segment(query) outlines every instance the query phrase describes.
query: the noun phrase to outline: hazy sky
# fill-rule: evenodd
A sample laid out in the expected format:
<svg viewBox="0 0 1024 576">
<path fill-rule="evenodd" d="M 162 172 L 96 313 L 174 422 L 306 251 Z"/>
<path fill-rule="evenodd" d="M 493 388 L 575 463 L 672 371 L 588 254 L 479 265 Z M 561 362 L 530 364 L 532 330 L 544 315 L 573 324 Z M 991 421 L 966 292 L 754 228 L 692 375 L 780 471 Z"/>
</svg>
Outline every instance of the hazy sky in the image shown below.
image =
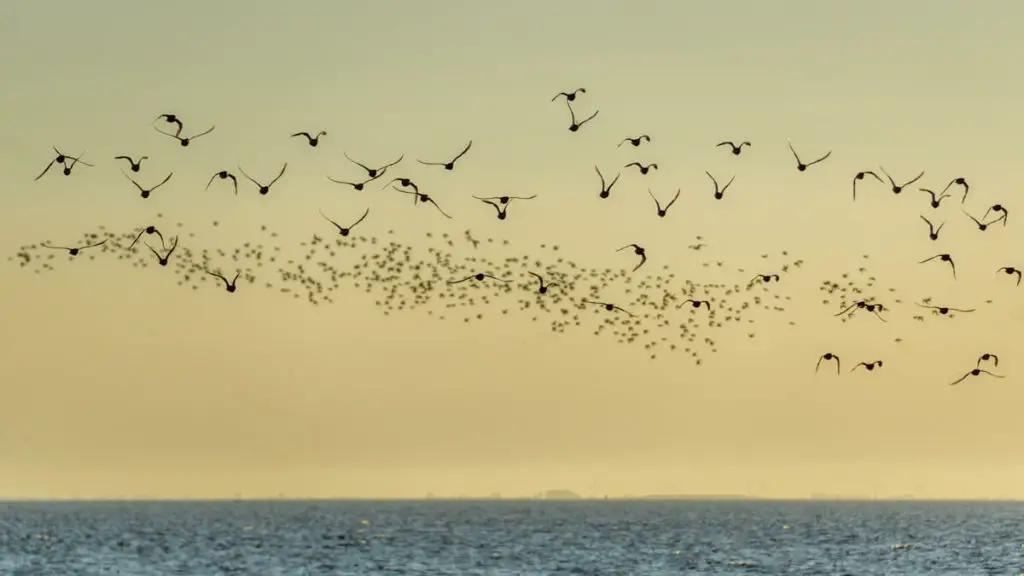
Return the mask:
<svg viewBox="0 0 1024 576">
<path fill-rule="evenodd" d="M 717 334 L 719 352 L 700 366 L 669 354 L 651 362 L 643 350 L 593 336 L 588 329 L 560 335 L 524 320 L 464 325 L 433 320 L 420 313 L 385 317 L 358 291 L 324 308 L 246 284 L 237 293 L 179 288 L 165 270 L 82 260 L 39 276 L 6 261 L 0 271 L 4 330 L 0 331 L 0 496 L 410 496 L 532 492 L 565 487 L 585 494 L 738 493 L 777 496 L 910 493 L 930 497 L 1024 496 L 1024 463 L 1020 454 L 1022 288 L 993 273 L 1002 265 L 1024 266 L 1023 236 L 1014 222 L 980 233 L 962 213 L 958 198 L 933 211 L 916 185 L 899 196 L 868 180 L 852 203 L 851 175 L 882 165 L 900 180 L 927 171 L 919 185 L 939 189 L 958 175 L 972 183 L 966 208 L 977 216 L 998 201 L 1014 212 L 1023 170 L 1018 145 L 1024 6 L 1018 2 L 901 1 L 423 2 L 377 1 L 285 2 L 198 2 L 7 3 L 0 25 L 0 190 L 0 245 L 9 252 L 42 240 L 68 243 L 100 225 L 124 231 L 149 223 L 157 212 L 198 232 L 193 247 L 234 247 L 265 224 L 278 231 L 287 252 L 314 233 L 332 233 L 316 209 L 346 217 L 373 208 L 361 232 L 417 238 L 431 230 L 507 238 L 521 251 L 549 242 L 586 266 L 623 266 L 614 249 L 633 241 L 647 246 L 652 263 L 699 282 L 745 282 L 763 254 L 786 250 L 807 263 L 777 288 L 793 298 L 788 313 Z M 821 302 L 818 284 L 862 265 L 905 298 L 883 324 L 864 317 L 843 325 Z M 325 179 L 359 177 L 341 153 L 376 164 L 405 153 L 403 168 L 455 217 L 436 219 L 387 189 L 353 192 Z M 287 161 L 290 171 L 268 196 L 203 187 L 212 172 L 238 165 L 267 180 Z M 112 157 L 149 154 L 140 182 L 176 176 L 150 199 L 141 200 Z M 150 121 L 164 111 L 184 117 L 186 135 L 216 124 L 216 131 L 185 149 L 151 129 Z M 610 177 L 633 159 L 660 164 L 646 179 L 625 171 L 614 196 L 603 204 L 596 197 L 595 163 Z M 850 367 L 859 360 L 885 359 L 877 374 L 814 375 L 816 357 L 831 349 Z M 96 163 L 96 168 L 31 181 L 52 155 L 52 145 Z M 1000 353 L 1004 378 L 947 387 L 985 351 Z M 945 321 L 913 322 L 913 299 L 926 297 L 979 312 Z M 471 194 L 539 194 L 500 223 Z M 585 86 L 577 110 L 601 113 L 578 133 L 569 133 L 566 107 L 553 94 Z M 475 146 L 452 173 L 418 166 L 412 159 L 449 157 L 472 138 Z M 787 137 L 808 159 L 832 149 L 831 159 L 800 174 L 786 146 Z M 959 280 L 919 260 L 945 250 L 957 259 Z M 646 187 L 663 197 L 683 194 L 666 219 L 656 219 Z M 735 182 L 723 202 L 714 202 L 704 170 Z M 330 131 L 316 150 L 288 137 L 293 131 Z M 754 142 L 738 159 L 713 145 L 726 138 Z M 933 244 L 918 214 L 949 223 Z M 622 137 L 650 133 L 650 146 L 616 149 Z M 698 234 L 709 244 L 702 253 L 685 249 Z M 725 260 L 722 271 L 700 263 Z"/>
</svg>

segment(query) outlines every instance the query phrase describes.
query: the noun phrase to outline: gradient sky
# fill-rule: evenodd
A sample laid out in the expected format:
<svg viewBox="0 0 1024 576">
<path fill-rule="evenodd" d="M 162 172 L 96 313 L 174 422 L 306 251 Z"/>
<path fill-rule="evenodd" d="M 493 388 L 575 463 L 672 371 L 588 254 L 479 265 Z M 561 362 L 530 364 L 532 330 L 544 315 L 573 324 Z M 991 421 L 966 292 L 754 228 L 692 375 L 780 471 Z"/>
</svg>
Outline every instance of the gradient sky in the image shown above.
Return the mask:
<svg viewBox="0 0 1024 576">
<path fill-rule="evenodd" d="M 851 203 L 852 174 L 882 165 L 900 179 L 927 170 L 921 185 L 938 189 L 959 175 L 972 183 L 967 209 L 979 214 L 998 201 L 1014 212 L 1023 170 L 1018 145 L 1024 5 L 1018 2 L 900 1 L 423 2 L 379 0 L 328 2 L 225 1 L 48 3 L 11 0 L 0 23 L 0 190 L 0 245 L 12 255 L 23 243 L 73 241 L 100 224 L 130 231 L 159 212 L 199 230 L 220 219 L 222 232 L 193 240 L 206 247 L 235 246 L 265 222 L 293 247 L 313 233 L 330 234 L 316 210 L 349 215 L 373 206 L 364 234 L 394 229 L 412 239 L 429 230 L 505 237 L 524 250 L 547 241 L 587 266 L 621 266 L 612 250 L 630 241 L 646 245 L 654 261 L 696 281 L 708 280 L 700 261 L 725 260 L 734 268 L 756 268 L 760 253 L 786 250 L 807 264 L 786 278 L 795 328 L 769 316 L 752 339 L 734 329 L 702 367 L 669 355 L 650 362 L 642 351 L 579 332 L 556 335 L 529 321 L 470 325 L 434 321 L 419 313 L 385 317 L 359 294 L 318 309 L 263 289 L 188 292 L 160 273 L 96 260 L 37 276 L 6 262 L 0 269 L 4 330 L 0 331 L 0 497 L 412 496 L 502 493 L 515 496 L 564 487 L 583 494 L 738 493 L 766 496 L 909 494 L 927 497 L 1024 497 L 1024 459 L 1020 451 L 1022 289 L 993 274 L 1000 265 L 1024 266 L 1018 224 L 979 233 L 953 201 L 938 211 L 949 223 L 939 243 L 930 243 L 917 216 L 931 210 L 916 189 L 897 196 L 869 182 Z M 859 265 L 864 252 L 881 286 L 897 286 L 908 302 L 884 323 L 840 323 L 821 304 L 818 283 Z M 428 218 L 388 191 L 352 192 L 324 179 L 355 177 L 342 151 L 375 164 L 405 153 L 405 171 L 445 202 L 453 221 Z M 211 172 L 238 164 L 257 177 L 273 175 L 286 160 L 290 171 L 269 196 L 202 189 Z M 143 202 L 111 158 L 118 154 L 149 154 L 148 178 L 176 172 L 168 187 Z M 635 159 L 660 163 L 646 182 L 626 172 L 612 200 L 598 204 L 594 163 L 608 173 Z M 881 357 L 887 364 L 877 375 L 814 376 L 813 364 L 828 349 L 849 363 Z M 215 124 L 216 132 L 184 150 L 148 126 L 163 111 L 183 116 L 187 134 Z M 979 308 L 974 315 L 923 324 L 911 321 L 914 296 Z M 97 168 L 33 182 L 55 145 L 93 161 Z M 947 387 L 985 351 L 1000 353 L 1007 378 Z M 594 122 L 571 135 L 564 104 L 549 102 L 555 92 L 586 86 L 579 110 L 601 109 Z M 501 224 L 471 194 L 539 194 Z M 452 174 L 425 169 L 409 159 L 448 156 L 471 138 L 475 147 Z M 832 158 L 801 175 L 786 148 L 787 137 L 808 157 L 832 149 Z M 961 280 L 916 262 L 941 250 L 955 254 Z M 684 191 L 674 213 L 655 219 L 646 185 L 663 197 Z M 723 202 L 714 202 L 704 170 L 736 181 Z M 287 137 L 294 131 L 330 131 L 316 150 Z M 649 148 L 615 149 L 619 139 L 643 131 L 653 136 Z M 713 145 L 724 138 L 753 141 L 738 159 Z M 684 249 L 698 234 L 710 245 L 704 253 Z"/>
</svg>

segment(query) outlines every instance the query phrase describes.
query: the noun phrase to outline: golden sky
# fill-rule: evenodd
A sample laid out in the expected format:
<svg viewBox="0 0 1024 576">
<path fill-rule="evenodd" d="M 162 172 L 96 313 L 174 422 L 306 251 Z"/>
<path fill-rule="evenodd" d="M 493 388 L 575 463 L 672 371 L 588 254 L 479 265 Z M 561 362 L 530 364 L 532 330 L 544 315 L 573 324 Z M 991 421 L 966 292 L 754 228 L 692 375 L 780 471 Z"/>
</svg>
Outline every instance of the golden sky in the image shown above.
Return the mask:
<svg viewBox="0 0 1024 576">
<path fill-rule="evenodd" d="M 805 260 L 776 290 L 791 297 L 786 314 L 762 314 L 754 327 L 724 330 L 703 365 L 594 337 L 587 328 L 559 335 L 523 319 L 464 324 L 438 321 L 418 312 L 386 317 L 359 291 L 321 308 L 242 282 L 237 293 L 182 289 L 158 268 L 138 269 L 115 260 L 78 261 L 38 276 L 12 262 L 0 267 L 5 329 L 0 332 L 0 497 L 178 497 L 269 496 L 410 497 L 500 492 L 509 496 L 567 487 L 582 494 L 733 493 L 768 496 L 912 494 L 925 497 L 1023 497 L 1024 475 L 1020 446 L 1022 288 L 993 273 L 1001 266 L 1024 266 L 1016 223 L 978 232 L 954 198 L 933 211 L 917 186 L 940 189 L 960 175 L 972 184 L 965 208 L 979 217 L 994 202 L 1014 210 L 1022 169 L 1016 140 L 1024 86 L 1017 71 L 1024 47 L 1016 26 L 1024 16 L 1021 2 L 865 1 L 423 2 L 379 0 L 287 3 L 240 1 L 174 3 L 103 1 L 53 7 L 37 2 L 11 2 L 0 25 L 0 189 L 0 244 L 12 255 L 25 243 L 74 241 L 99 225 L 125 232 L 149 223 L 157 212 L 197 233 L 193 248 L 234 247 L 266 224 L 278 232 L 287 252 L 315 233 L 332 234 L 317 209 L 346 220 L 372 208 L 361 233 L 419 238 L 427 231 L 507 239 L 521 252 L 552 243 L 583 266 L 623 267 L 615 248 L 635 241 L 647 247 L 651 261 L 695 282 L 746 282 L 768 252 Z M 326 181 L 358 177 L 342 152 L 372 164 L 406 155 L 401 167 L 454 216 L 451 222 L 409 206 L 408 199 L 376 185 L 359 194 Z M 820 282 L 867 265 L 890 311 L 884 324 L 863 316 L 843 325 L 821 301 Z M 268 180 L 286 161 L 288 173 L 267 197 L 240 181 L 240 195 L 204 184 L 214 171 L 237 166 Z M 145 201 L 119 173 L 118 154 L 151 156 L 138 180 L 174 179 Z M 851 202 L 851 175 L 882 165 L 898 179 L 927 175 L 899 197 L 867 179 Z M 187 149 L 150 129 L 150 120 L 164 111 L 182 116 L 186 134 L 217 127 Z M 998 352 L 1005 377 L 947 387 L 984 352 Z M 33 182 L 56 146 L 97 165 Z M 625 169 L 613 196 L 601 204 L 594 164 L 610 178 L 633 159 L 660 164 L 647 178 Z M 586 86 L 576 110 L 601 113 L 575 135 L 556 92 Z M 914 300 L 925 297 L 978 312 L 916 323 Z M 471 195 L 538 194 L 538 199 L 513 205 L 503 223 Z M 420 166 L 413 159 L 444 159 L 471 141 L 474 147 L 452 172 Z M 844 374 L 814 374 L 814 362 L 826 350 L 844 357 Z M 941 251 L 955 255 L 959 278 L 918 261 Z M 828 160 L 799 174 L 786 139 L 808 158 L 833 150 Z M 647 187 L 663 198 L 683 192 L 665 220 L 654 215 Z M 735 182 L 722 202 L 713 201 L 705 171 Z M 314 150 L 287 136 L 298 130 L 330 132 Z M 921 215 L 948 223 L 938 243 L 929 241 Z M 738 158 L 713 145 L 728 138 L 753 142 Z M 886 365 L 872 374 L 849 373 L 846 366 L 877 358 Z M 650 133 L 649 145 L 615 148 L 622 137 Z M 890 303 L 881 287 L 895 287 L 904 303 Z M 699 253 L 686 248 L 699 234 L 709 246 Z"/>
</svg>

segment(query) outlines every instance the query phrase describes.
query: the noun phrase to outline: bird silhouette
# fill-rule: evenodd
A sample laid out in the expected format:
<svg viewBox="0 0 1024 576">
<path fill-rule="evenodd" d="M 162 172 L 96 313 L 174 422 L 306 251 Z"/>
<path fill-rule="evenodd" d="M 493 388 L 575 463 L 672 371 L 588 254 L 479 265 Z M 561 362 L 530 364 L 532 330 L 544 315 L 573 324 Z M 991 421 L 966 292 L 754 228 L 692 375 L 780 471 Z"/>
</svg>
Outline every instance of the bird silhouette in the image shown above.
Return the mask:
<svg viewBox="0 0 1024 576">
<path fill-rule="evenodd" d="M 467 153 L 470 149 L 474 141 L 470 140 L 463 150 L 450 160 L 445 162 L 426 162 L 428 161 L 417 160 L 420 164 L 430 166 L 443 166 L 445 170 L 450 171 L 454 169 L 455 163 Z"/>
<path fill-rule="evenodd" d="M 988 208 L 985 213 L 982 218 L 982 219 L 986 218 L 989 214 L 993 212 L 999 213 L 1002 215 L 1000 217 L 988 223 L 990 225 L 1001 221 L 1005 227 L 1007 220 L 1008 216 L 1008 212 L 1004 206 L 1000 204 L 995 204 Z"/>
<path fill-rule="evenodd" d="M 320 137 L 327 135 L 327 131 L 322 130 L 315 135 L 312 135 L 308 132 L 303 131 L 291 134 L 292 138 L 301 136 L 305 137 L 309 146 L 314 147 L 318 146 Z"/>
<path fill-rule="evenodd" d="M 580 301 L 585 304 L 589 304 L 596 305 L 603 307 L 607 311 L 619 311 L 624 313 L 631 317 L 635 316 L 625 309 L 617 305 L 610 303 L 608 303 L 586 299 Z"/>
<path fill-rule="evenodd" d="M 927 193 L 930 197 L 930 206 L 934 209 L 940 208 L 941 201 L 950 196 L 944 192 L 938 195 L 933 191 L 929 189 L 923 188 L 919 188 L 920 191 Z"/>
<path fill-rule="evenodd" d="M 897 184 L 896 182 L 883 167 L 879 168 L 890 182 L 892 192 L 895 194 L 900 194 L 903 189 L 913 184 L 919 180 L 924 176 L 925 172 L 923 171 L 912 179 L 901 184 Z"/>
<path fill-rule="evenodd" d="M 649 194 L 654 201 L 656 205 L 657 215 L 662 218 L 666 216 L 667 212 L 671 207 L 677 200 L 681 193 L 681 189 L 678 189 L 676 193 L 670 201 L 663 207 L 662 206 L 657 198 L 649 188 L 648 189 Z"/>
<path fill-rule="evenodd" d="M 644 165 L 638 162 L 631 162 L 633 163 L 626 164 L 625 167 L 626 168 L 633 166 L 637 167 L 642 175 L 647 175 L 650 169 L 657 170 L 659 166 L 655 163 Z"/>
<path fill-rule="evenodd" d="M 862 181 L 867 174 L 873 177 L 881 183 L 884 183 L 880 177 L 874 172 L 869 170 L 865 171 L 861 171 L 856 173 L 853 179 L 852 184 L 852 190 L 853 200 L 856 200 L 857 185 L 858 181 Z"/>
<path fill-rule="evenodd" d="M 882 360 L 876 360 L 871 362 L 861 362 L 854 366 L 854 368 L 850 370 L 853 371 L 860 367 L 864 367 L 867 371 L 872 371 L 876 368 L 880 368 L 884 365 Z"/>
<path fill-rule="evenodd" d="M 397 159 L 378 168 L 371 168 L 368 166 L 349 157 L 347 153 L 343 153 L 346 159 L 350 162 L 360 167 L 367 172 L 367 176 L 371 179 L 375 179 L 379 176 L 382 176 L 386 170 L 399 164 L 404 158 L 404 154 L 399 156 Z"/>
<path fill-rule="evenodd" d="M 954 185 L 960 185 L 963 189 L 962 204 L 965 203 L 970 188 L 968 183 L 964 177 L 958 177 L 951 180 L 946 186 L 943 190 L 944 194 L 948 189 Z"/>
<path fill-rule="evenodd" d="M 804 163 L 790 142 L 788 146 L 797 163 L 797 167 L 798 171 L 803 172 L 808 168 L 829 158 L 832 152 L 831 150 L 824 155 L 808 163 Z"/>
<path fill-rule="evenodd" d="M 203 132 L 187 137 L 181 137 L 180 133 L 173 134 L 163 131 L 158 128 L 154 127 L 155 130 L 160 133 L 175 139 L 179 141 L 180 146 L 185 147 L 189 146 L 191 142 L 201 137 L 209 134 L 215 130 L 216 126 L 211 126 L 210 128 Z"/>
<path fill-rule="evenodd" d="M 173 177 L 173 172 L 169 173 L 162 181 L 148 189 L 142 186 L 128 175 L 122 171 L 122 174 L 130 181 L 131 181 L 140 192 L 141 199 L 149 198 L 152 193 L 153 192 L 168 182 Z"/>
<path fill-rule="evenodd" d="M 980 367 L 983 362 L 992 361 L 995 367 L 998 367 L 999 363 L 999 359 L 998 355 L 991 353 L 983 353 L 977 360 L 976 367 Z"/>
<path fill-rule="evenodd" d="M 1017 275 L 1016 285 L 1019 286 L 1021 283 L 1022 277 L 1022 273 L 1021 269 L 1015 267 L 1009 266 L 1003 266 L 997 270 L 997 274 L 1001 272 L 1005 273 L 1007 275 Z"/>
<path fill-rule="evenodd" d="M 156 234 L 161 241 L 161 247 L 166 248 L 165 240 L 161 232 L 157 229 L 155 225 L 148 225 L 140 230 L 140 231 L 126 249 L 131 250 L 138 241 L 144 235 L 151 235 Z"/>
<path fill-rule="evenodd" d="M 727 146 L 731 148 L 731 153 L 734 155 L 740 155 L 742 150 L 743 146 L 751 146 L 751 143 L 748 141 L 744 141 L 737 145 L 732 141 L 724 141 L 716 144 L 716 148 L 717 147 Z"/>
<path fill-rule="evenodd" d="M 550 287 L 557 286 L 557 283 L 546 283 L 543 277 L 533 272 L 529 272 L 527 273 L 533 276 L 538 280 L 539 284 L 537 290 L 538 294 L 546 294 Z"/>
<path fill-rule="evenodd" d="M 921 264 L 929 262 L 938 259 L 949 264 L 952 270 L 952 274 L 954 279 L 956 279 L 956 268 L 955 263 L 950 254 L 946 253 L 942 253 L 928 258 L 919 262 Z"/>
<path fill-rule="evenodd" d="M 396 191 L 414 196 L 414 203 L 420 202 L 421 203 L 428 203 L 433 205 L 441 214 L 450 219 L 453 218 L 443 210 L 429 195 L 415 191 L 408 191 L 393 187 Z"/>
<path fill-rule="evenodd" d="M 712 181 L 714 185 L 714 198 L 718 200 L 722 199 L 725 193 L 729 187 L 733 182 L 736 176 L 733 176 L 720 190 L 718 182 L 709 172 L 705 171 L 705 173 Z"/>
<path fill-rule="evenodd" d="M 837 375 L 840 374 L 841 362 L 839 356 L 834 354 L 830 352 L 826 352 L 826 353 L 820 356 L 818 360 L 816 365 L 815 372 L 817 373 L 821 365 L 822 361 L 835 361 L 836 365 Z"/>
<path fill-rule="evenodd" d="M 551 100 L 553 102 L 560 97 L 564 97 L 567 102 L 572 102 L 576 100 L 578 94 L 586 94 L 586 88 L 578 88 L 571 92 L 560 92 L 555 95 Z"/>
<path fill-rule="evenodd" d="M 258 191 L 260 195 L 264 195 L 268 194 L 272 186 L 278 182 L 282 178 L 286 171 L 288 166 L 288 162 L 285 162 L 280 169 L 279 174 L 268 183 L 264 184 L 258 181 L 249 175 L 239 166 L 238 168 L 239 172 L 243 174 L 244 177 L 258 187 Z"/>
<path fill-rule="evenodd" d="M 635 255 L 640 257 L 640 262 L 632 269 L 633 273 L 646 263 L 647 259 L 646 250 L 638 244 L 627 244 L 616 251 L 621 251 L 628 248 L 632 248 Z"/>
<path fill-rule="evenodd" d="M 353 228 L 354 228 L 364 220 L 368 216 L 369 208 L 367 208 L 361 216 L 353 223 L 346 227 L 339 224 L 324 214 L 322 210 L 320 210 L 320 214 L 329 222 L 335 226 L 341 236 L 348 236 Z"/>
<path fill-rule="evenodd" d="M 571 123 L 568 129 L 571 132 L 576 132 L 584 125 L 593 119 L 598 115 L 599 111 L 598 109 L 588 117 L 578 122 L 575 113 L 567 98 L 567 106 L 570 112 L 571 118 Z"/>
<path fill-rule="evenodd" d="M 937 241 L 940 233 L 946 222 L 941 223 L 937 228 L 923 215 L 919 217 L 928 225 L 929 229 L 929 238 L 933 241 Z"/>
<path fill-rule="evenodd" d="M 44 243 L 41 244 L 44 248 L 60 250 L 66 250 L 72 257 L 76 256 L 84 250 L 104 245 L 108 241 L 105 239 L 102 241 L 82 246 L 74 247 L 55 246 Z"/>
<path fill-rule="evenodd" d="M 459 284 L 470 280 L 481 281 L 486 279 L 490 279 L 505 283 L 511 282 L 511 280 L 500 278 L 488 273 L 482 273 L 478 272 L 458 280 L 449 280 L 447 284 Z"/>
<path fill-rule="evenodd" d="M 237 272 L 231 281 L 229 282 L 226 277 L 219 272 L 215 272 L 205 271 L 209 275 L 218 278 L 224 282 L 226 291 L 230 293 L 235 293 L 237 288 L 236 283 L 241 273 Z"/>
<path fill-rule="evenodd" d="M 178 245 L 178 237 L 176 236 L 173 240 L 170 248 L 166 250 L 164 254 L 161 254 L 146 242 L 146 245 L 149 249 L 156 257 L 160 266 L 165 267 L 167 266 L 171 257 Z"/>
<path fill-rule="evenodd" d="M 627 137 L 620 142 L 617 147 L 620 147 L 624 144 L 628 142 L 634 147 L 638 147 L 641 143 L 645 141 L 649 143 L 651 140 L 649 135 L 645 134 L 642 134 L 636 137 Z"/>
<path fill-rule="evenodd" d="M 601 190 L 599 194 L 599 198 L 606 199 L 610 196 L 612 189 L 618 180 L 622 173 L 617 174 L 610 184 L 606 184 L 605 179 L 599 169 L 595 164 L 595 169 L 601 181 Z"/>
<path fill-rule="evenodd" d="M 183 124 L 178 116 L 174 114 L 166 113 L 158 116 L 154 121 L 163 119 L 167 124 L 176 124 L 176 130 L 173 136 L 180 136 L 180 134 L 183 129 Z"/>
<path fill-rule="evenodd" d="M 125 160 L 129 162 L 130 170 L 135 173 L 137 173 L 140 171 L 142 162 L 148 158 L 148 156 L 141 156 L 137 161 L 133 160 L 130 156 L 120 155 L 122 156 L 115 156 L 114 159 L 117 160 Z"/>
<path fill-rule="evenodd" d="M 959 384 L 963 382 L 970 377 L 975 377 L 983 374 L 986 375 L 997 378 L 1004 378 L 1004 375 L 998 375 L 980 368 L 976 368 L 969 371 L 962 376 L 956 380 L 950 383 L 951 386 Z"/>
<path fill-rule="evenodd" d="M 234 193 L 237 197 L 238 191 L 238 182 L 236 177 L 230 172 L 225 170 L 221 170 L 213 174 L 209 180 L 204 190 L 208 190 L 208 189 L 215 179 L 230 179 L 232 182 Z"/>
</svg>

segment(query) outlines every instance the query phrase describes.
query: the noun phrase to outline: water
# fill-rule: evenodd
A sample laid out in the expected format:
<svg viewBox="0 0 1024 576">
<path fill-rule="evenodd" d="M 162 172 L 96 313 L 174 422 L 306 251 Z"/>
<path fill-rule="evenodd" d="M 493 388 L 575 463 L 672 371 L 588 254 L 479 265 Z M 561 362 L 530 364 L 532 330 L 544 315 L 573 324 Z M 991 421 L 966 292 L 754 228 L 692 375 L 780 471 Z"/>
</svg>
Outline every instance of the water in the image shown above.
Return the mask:
<svg viewBox="0 0 1024 576">
<path fill-rule="evenodd" d="M 667 502 L 427 502 L 0 503 L 0 574 L 35 575 L 317 575 L 321 574 L 492 575 L 640 575 L 781 574 L 1019 575 L 1024 567 L 1024 503 L 874 503 L 677 501 Z"/>
</svg>

